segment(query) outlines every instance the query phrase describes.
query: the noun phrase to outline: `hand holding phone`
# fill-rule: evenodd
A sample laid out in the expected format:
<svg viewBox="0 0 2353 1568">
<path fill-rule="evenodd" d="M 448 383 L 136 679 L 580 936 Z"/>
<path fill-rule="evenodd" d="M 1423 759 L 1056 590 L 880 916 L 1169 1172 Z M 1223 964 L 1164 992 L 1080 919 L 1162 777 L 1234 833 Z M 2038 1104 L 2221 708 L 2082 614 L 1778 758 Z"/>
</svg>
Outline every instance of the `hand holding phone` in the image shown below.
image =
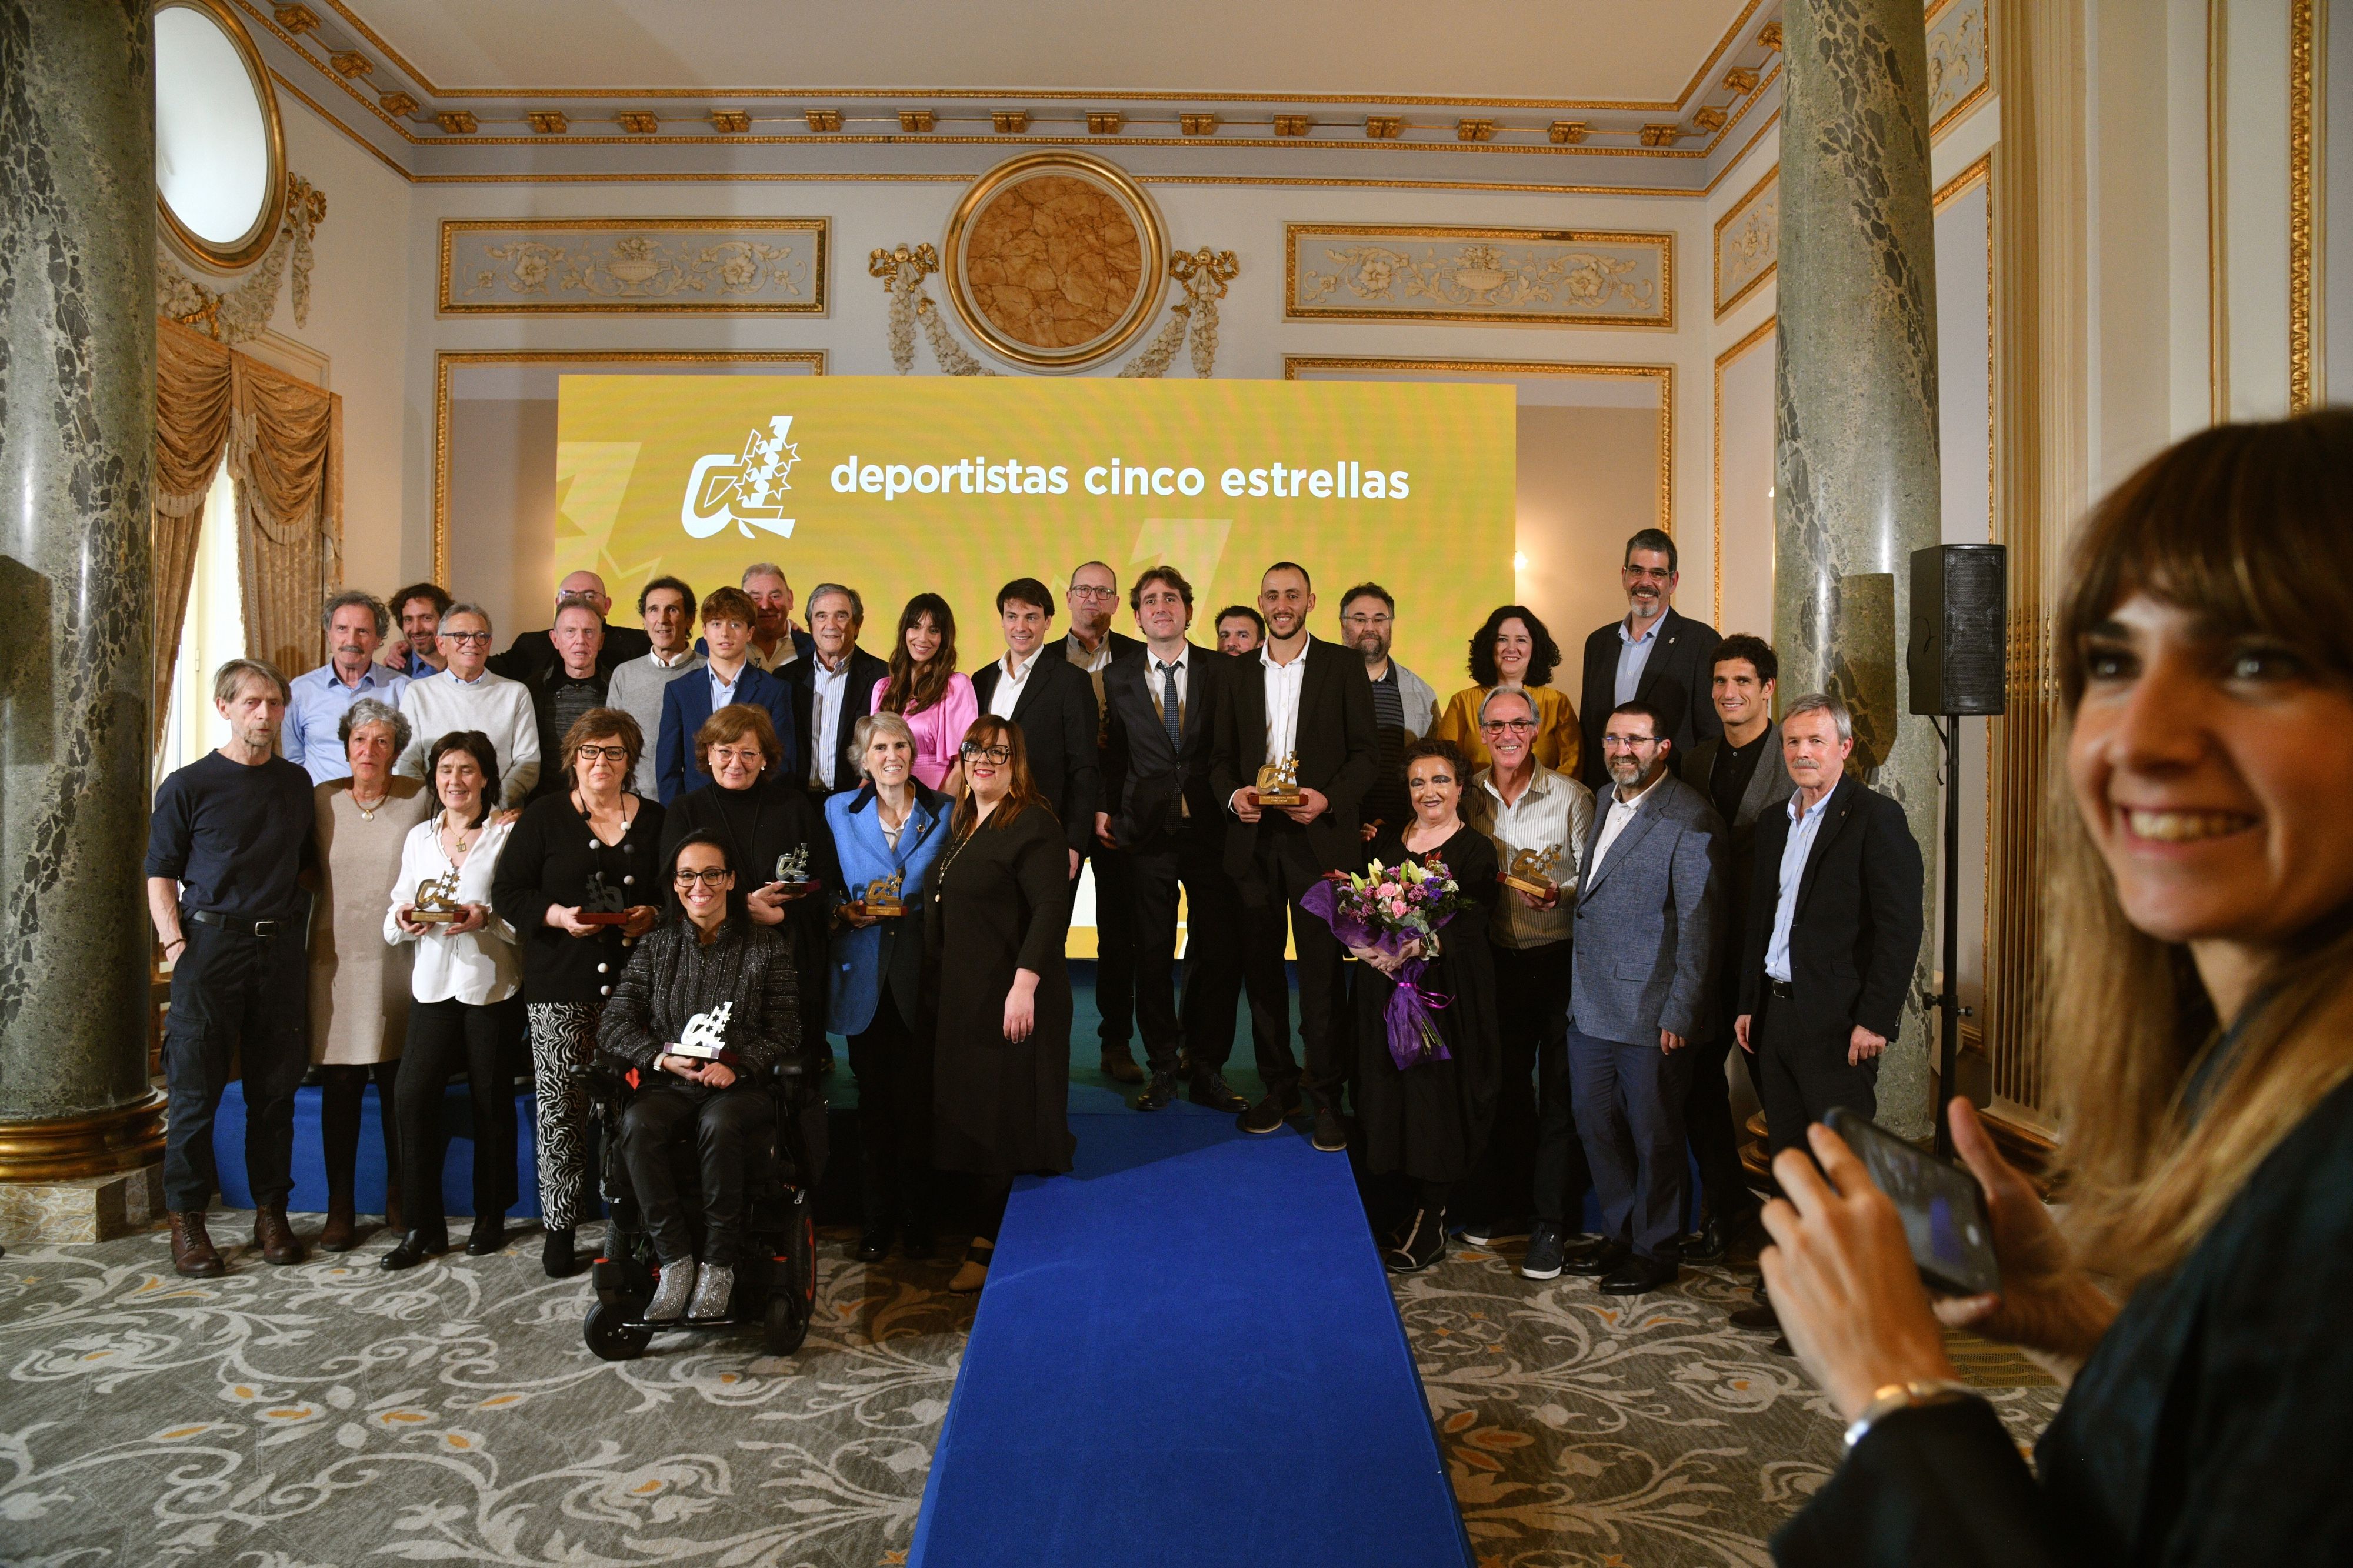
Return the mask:
<svg viewBox="0 0 2353 1568">
<path fill-rule="evenodd" d="M 1846 1108 L 1835 1106 L 1822 1118 L 1826 1126 L 1846 1142 L 1866 1167 L 1874 1184 L 1894 1204 L 1903 1220 L 1910 1252 L 1924 1279 L 1933 1290 L 1954 1296 L 1992 1295 L 2000 1291 L 2000 1274 L 1981 1190 L 1970 1173 L 1921 1151 Z"/>
</svg>

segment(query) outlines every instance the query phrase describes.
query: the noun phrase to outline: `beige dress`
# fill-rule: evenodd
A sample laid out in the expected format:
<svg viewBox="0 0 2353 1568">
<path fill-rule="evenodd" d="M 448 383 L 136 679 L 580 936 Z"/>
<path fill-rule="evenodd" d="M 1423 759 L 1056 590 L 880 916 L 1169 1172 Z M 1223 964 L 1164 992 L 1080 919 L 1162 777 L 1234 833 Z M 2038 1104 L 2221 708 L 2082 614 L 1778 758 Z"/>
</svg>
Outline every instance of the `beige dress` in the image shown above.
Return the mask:
<svg viewBox="0 0 2353 1568">
<path fill-rule="evenodd" d="M 382 928 L 409 831 L 427 816 L 432 800 L 419 779 L 393 777 L 386 800 L 366 817 L 354 803 L 349 779 L 321 784 L 314 791 L 315 822 L 322 886 L 314 908 L 310 950 L 311 1060 L 322 1065 L 367 1065 L 396 1059 L 401 1055 L 411 994 L 413 944 L 387 944 Z"/>
</svg>

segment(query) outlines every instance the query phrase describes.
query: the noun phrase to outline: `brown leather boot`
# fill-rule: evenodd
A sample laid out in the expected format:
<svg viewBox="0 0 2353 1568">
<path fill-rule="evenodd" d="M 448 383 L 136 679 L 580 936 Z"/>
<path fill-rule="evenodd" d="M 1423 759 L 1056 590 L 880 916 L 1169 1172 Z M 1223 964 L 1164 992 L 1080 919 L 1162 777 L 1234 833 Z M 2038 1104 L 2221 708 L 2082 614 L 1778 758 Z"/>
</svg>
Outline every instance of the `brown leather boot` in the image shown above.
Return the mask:
<svg viewBox="0 0 2353 1568">
<path fill-rule="evenodd" d="M 255 1243 L 266 1261 L 273 1265 L 290 1265 L 303 1262 L 307 1254 L 304 1245 L 291 1229 L 282 1204 L 263 1206 L 257 1212 L 254 1236 Z"/>
<path fill-rule="evenodd" d="M 174 1271 L 185 1277 L 206 1279 L 222 1277 L 227 1270 L 208 1236 L 204 1210 L 170 1213 L 169 1222 Z"/>
<path fill-rule="evenodd" d="M 317 1244 L 322 1250 L 337 1253 L 349 1251 L 355 1245 L 356 1225 L 353 1200 L 349 1193 L 331 1194 L 326 1221 L 317 1239 Z"/>
</svg>

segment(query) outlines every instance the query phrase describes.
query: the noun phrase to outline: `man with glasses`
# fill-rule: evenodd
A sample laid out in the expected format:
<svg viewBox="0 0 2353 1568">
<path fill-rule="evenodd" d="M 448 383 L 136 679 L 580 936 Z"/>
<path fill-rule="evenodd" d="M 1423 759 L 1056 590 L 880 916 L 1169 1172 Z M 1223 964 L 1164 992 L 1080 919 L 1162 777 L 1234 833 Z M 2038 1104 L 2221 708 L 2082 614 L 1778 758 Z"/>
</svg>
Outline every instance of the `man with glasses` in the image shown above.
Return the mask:
<svg viewBox="0 0 2353 1568">
<path fill-rule="evenodd" d="M 1569 1256 L 1561 1266 L 1574 1275 L 1598 1278 L 1603 1294 L 1636 1295 L 1662 1288 L 1677 1279 L 1687 1182 L 1683 1110 L 1694 1041 L 1710 1031 L 1725 857 L 1724 825 L 1704 795 L 1672 775 L 1662 715 L 1644 704 L 1628 701 L 1609 713 L 1600 740 L 1612 785 L 1597 803 L 1592 836 L 1577 879 L 1567 1047 L 1576 1122 L 1603 1213 L 1603 1241 Z"/>
<path fill-rule="evenodd" d="M 1435 692 L 1430 684 L 1390 657 L 1396 613 L 1393 596 L 1377 583 L 1366 582 L 1349 588 L 1343 596 L 1339 616 L 1344 640 L 1363 657 L 1371 688 L 1378 744 L 1376 774 L 1360 807 L 1361 829 L 1368 841 L 1381 825 L 1403 828 L 1412 814 L 1406 795 L 1401 760 L 1405 747 L 1430 731 L 1437 710 Z"/>
<path fill-rule="evenodd" d="M 1115 1081 L 1133 1084 L 1145 1081 L 1131 1049 L 1136 977 L 1134 868 L 1126 851 L 1091 836 L 1082 854 L 1093 866 L 1097 946 L 1096 993 L 1103 1071 Z M 1098 714 L 1097 767 L 1102 767 L 1109 723 L 1105 676 L 1113 661 L 1140 652 L 1143 644 L 1111 628 L 1118 596 L 1115 574 L 1105 563 L 1092 560 L 1073 570 L 1066 590 L 1070 622 L 1063 650 L 1070 663 L 1091 677 Z M 1110 804 L 1107 795 L 1099 797 L 1099 806 Z"/>
<path fill-rule="evenodd" d="M 1594 630 L 1585 644 L 1582 680 L 1583 747 L 1580 772 L 1583 782 L 1599 793 L 1612 782 L 1599 744 L 1606 716 L 1621 704 L 1639 701 L 1661 714 L 1660 738 L 1671 742 L 1679 759 L 1723 731 L 1709 698 L 1712 660 L 1719 637 L 1715 628 L 1683 616 L 1672 606 L 1679 574 L 1676 545 L 1663 531 L 1645 528 L 1629 538 L 1620 575 L 1629 607 L 1625 618 Z"/>
<path fill-rule="evenodd" d="M 446 733 L 476 730 L 491 739 L 500 773 L 502 807 L 518 808 L 531 797 L 543 766 L 539 730 L 530 691 L 523 684 L 488 670 L 492 634 L 490 617 L 478 605 L 459 602 L 442 616 L 437 638 L 446 668 L 435 676 L 411 682 L 401 694 L 400 710 L 412 725 L 412 742 L 395 768 L 397 773 L 422 779 L 433 743 Z"/>
<path fill-rule="evenodd" d="M 1583 1201 L 1591 1178 L 1575 1130 L 1566 1039 L 1574 910 L 1563 889 L 1574 890 L 1590 832 L 1594 796 L 1583 784 L 1542 764 L 1534 755 L 1538 718 L 1533 699 L 1523 689 L 1498 687 L 1485 695 L 1478 714 L 1481 736 L 1493 762 L 1475 775 L 1462 801 L 1466 821 L 1488 836 L 1507 875 L 1523 854 L 1551 863 L 1522 880 L 1555 884 L 1549 896 L 1501 887 L 1490 923 L 1503 1073 L 1493 1132 L 1464 1201 L 1464 1239 L 1483 1247 L 1500 1237 L 1529 1234 L 1527 1267 L 1533 1278 L 1556 1278 L 1567 1237 L 1582 1231 Z M 1537 1081 L 1554 1137 L 1539 1138 Z"/>
</svg>

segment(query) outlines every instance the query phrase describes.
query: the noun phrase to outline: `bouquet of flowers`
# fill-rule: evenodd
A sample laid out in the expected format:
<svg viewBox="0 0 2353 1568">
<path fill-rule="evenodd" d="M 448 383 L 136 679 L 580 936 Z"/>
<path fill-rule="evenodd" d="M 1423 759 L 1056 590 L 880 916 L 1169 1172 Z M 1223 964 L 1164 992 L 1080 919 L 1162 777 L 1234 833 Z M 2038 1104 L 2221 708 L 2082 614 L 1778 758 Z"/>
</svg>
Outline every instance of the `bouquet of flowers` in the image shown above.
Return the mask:
<svg viewBox="0 0 2353 1568">
<path fill-rule="evenodd" d="M 1451 1059 L 1432 1014 L 1451 1005 L 1451 999 L 1419 985 L 1428 960 L 1440 952 L 1439 928 L 1465 905 L 1458 886 L 1440 858 L 1433 857 L 1424 865 L 1409 860 L 1389 868 L 1376 860 L 1362 873 L 1334 873 L 1307 889 L 1300 906 L 1324 921 L 1344 946 L 1373 949 L 1393 958 L 1418 941 L 1421 952 L 1392 973 L 1395 987 L 1385 1012 L 1389 1051 L 1400 1071 L 1426 1061 Z"/>
</svg>

